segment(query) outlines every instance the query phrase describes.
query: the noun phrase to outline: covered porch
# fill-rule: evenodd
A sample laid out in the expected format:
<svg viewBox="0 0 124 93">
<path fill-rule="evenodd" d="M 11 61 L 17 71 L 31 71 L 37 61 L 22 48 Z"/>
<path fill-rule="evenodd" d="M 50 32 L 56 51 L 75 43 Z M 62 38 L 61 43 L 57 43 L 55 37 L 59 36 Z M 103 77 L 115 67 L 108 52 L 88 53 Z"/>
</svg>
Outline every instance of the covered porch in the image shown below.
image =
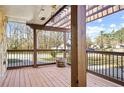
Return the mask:
<svg viewBox="0 0 124 93">
<path fill-rule="evenodd" d="M 86 45 L 86 23 L 91 22 L 102 17 L 118 12 L 124 9 L 124 5 L 97 5 L 87 6 L 83 5 L 79 6 L 60 5 L 58 6 L 54 5 L 48 6 L 44 6 L 39 6 L 0 6 L 0 7 L 3 12 L 2 14 L 3 18 L 1 22 L 3 24 L 2 28 L 1 51 L 0 56 L 1 54 L 1 71 L 0 86 L 3 87 L 62 87 L 118 87 L 124 85 L 124 53 L 114 52 L 97 51 L 93 51 L 87 50 Z M 56 58 L 63 58 L 67 59 L 66 63 L 68 64 L 64 67 L 60 68 L 56 66 Z M 8 29 L 7 35 L 5 34 L 6 30 L 5 28 L 8 23 L 7 31 Z M 18 12 L 23 10 L 25 12 Z"/>
</svg>

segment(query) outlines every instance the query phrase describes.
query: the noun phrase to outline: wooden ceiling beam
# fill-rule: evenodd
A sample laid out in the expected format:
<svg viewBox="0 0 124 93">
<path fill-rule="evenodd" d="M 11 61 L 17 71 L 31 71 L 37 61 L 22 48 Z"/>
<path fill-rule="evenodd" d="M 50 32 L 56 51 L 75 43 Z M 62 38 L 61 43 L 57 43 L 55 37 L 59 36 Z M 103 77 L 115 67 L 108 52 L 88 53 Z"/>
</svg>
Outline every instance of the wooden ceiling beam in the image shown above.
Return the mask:
<svg viewBox="0 0 124 93">
<path fill-rule="evenodd" d="M 86 10 L 87 12 L 99 6 L 100 5 L 94 5 L 92 6 Z"/>
<path fill-rule="evenodd" d="M 52 24 L 54 25 L 58 23 L 63 20 L 69 16 L 70 16 L 70 11 L 69 13 L 65 15 L 54 23 Z"/>
<path fill-rule="evenodd" d="M 71 22 L 70 24 L 64 26 L 62 27 L 66 28 L 71 26 Z"/>
<path fill-rule="evenodd" d="M 103 9 L 98 10 L 95 12 L 85 17 L 87 18 L 99 13 L 100 12 L 101 12 L 108 9 L 109 8 L 113 7 L 115 5 L 108 5 L 108 6 L 101 8 Z"/>
<path fill-rule="evenodd" d="M 63 5 L 56 13 L 49 18 L 49 20 L 44 23 L 44 26 L 48 23 L 56 16 L 68 5 Z"/>
<path fill-rule="evenodd" d="M 124 10 L 124 8 L 121 8 L 121 5 L 113 5 L 113 6 L 111 6 L 110 8 L 106 9 L 104 11 L 98 12 L 101 13 L 101 16 L 100 17 L 98 13 L 87 18 L 88 20 L 87 20 L 87 23 L 91 22 L 96 20 L 105 17 L 105 16 L 108 16 L 112 14 L 119 12 L 120 11 Z M 97 15 L 97 17 L 95 18 L 95 15 Z M 91 19 L 91 17 L 93 18 Z M 115 7 L 116 7 L 116 8 Z M 105 11 L 106 10 L 106 11 Z M 92 17 L 93 16 L 93 17 Z"/>
<path fill-rule="evenodd" d="M 69 32 L 70 30 L 71 29 L 57 27 L 47 26 L 43 27 L 44 30 L 52 31 L 65 32 Z"/>
<path fill-rule="evenodd" d="M 57 26 L 59 27 L 71 21 L 71 19 L 67 19 L 69 20 L 66 20 Z"/>
<path fill-rule="evenodd" d="M 50 31 L 63 32 L 69 32 L 71 30 L 67 28 L 56 27 L 50 26 L 45 26 L 37 24 L 26 24 L 29 26 L 34 29 L 45 30 L 46 31 Z"/>
</svg>

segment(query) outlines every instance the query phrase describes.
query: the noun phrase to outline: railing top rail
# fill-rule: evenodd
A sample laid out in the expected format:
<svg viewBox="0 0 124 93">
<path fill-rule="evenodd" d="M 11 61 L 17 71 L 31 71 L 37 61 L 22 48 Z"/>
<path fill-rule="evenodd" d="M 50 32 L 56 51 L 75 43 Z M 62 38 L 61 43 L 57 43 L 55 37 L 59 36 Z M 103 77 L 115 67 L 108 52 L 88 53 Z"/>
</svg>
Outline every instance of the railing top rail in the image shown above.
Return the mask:
<svg viewBox="0 0 124 93">
<path fill-rule="evenodd" d="M 7 50 L 7 52 L 33 52 L 33 49 L 28 50 L 26 49 L 22 50 Z"/>
<path fill-rule="evenodd" d="M 104 51 L 94 51 L 88 50 L 85 52 L 90 53 L 104 54 L 115 55 L 123 55 L 124 57 L 124 52 L 116 52 Z"/>
<path fill-rule="evenodd" d="M 37 49 L 36 51 L 38 52 L 43 51 L 70 51 L 66 49 Z M 23 50 L 7 50 L 7 52 L 33 52 L 33 49 L 28 49 L 30 50 L 25 49 Z"/>
</svg>

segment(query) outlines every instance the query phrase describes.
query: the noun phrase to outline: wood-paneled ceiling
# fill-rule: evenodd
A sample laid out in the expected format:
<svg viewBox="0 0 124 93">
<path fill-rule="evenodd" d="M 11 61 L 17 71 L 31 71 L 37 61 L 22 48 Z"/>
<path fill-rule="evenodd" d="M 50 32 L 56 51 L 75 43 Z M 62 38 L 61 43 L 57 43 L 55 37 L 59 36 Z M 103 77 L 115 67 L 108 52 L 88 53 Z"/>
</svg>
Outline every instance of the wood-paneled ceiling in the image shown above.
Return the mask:
<svg viewBox="0 0 124 93">
<path fill-rule="evenodd" d="M 57 10 L 63 6 L 59 5 L 0 5 L 0 10 L 4 11 L 6 16 L 8 17 L 8 21 L 13 21 L 26 23 L 41 24 L 41 25 L 45 23 L 53 14 L 57 12 Z"/>
</svg>

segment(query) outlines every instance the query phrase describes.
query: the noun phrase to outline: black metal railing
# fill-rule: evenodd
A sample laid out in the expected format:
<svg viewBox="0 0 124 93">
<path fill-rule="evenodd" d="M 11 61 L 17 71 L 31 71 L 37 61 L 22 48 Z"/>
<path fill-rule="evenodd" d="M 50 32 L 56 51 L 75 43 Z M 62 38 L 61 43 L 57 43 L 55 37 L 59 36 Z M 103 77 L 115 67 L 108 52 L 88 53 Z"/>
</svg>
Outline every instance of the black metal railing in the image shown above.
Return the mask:
<svg viewBox="0 0 124 93">
<path fill-rule="evenodd" d="M 34 64 L 34 57 L 33 55 L 34 51 L 32 50 L 7 50 L 8 67 L 9 68 L 17 67 L 18 69 L 18 67 L 33 66 Z M 42 65 L 47 64 L 56 63 L 56 58 L 59 57 L 64 57 L 64 54 L 65 50 L 60 49 L 62 50 L 50 49 L 46 49 L 46 50 L 44 49 L 40 50 L 42 49 L 38 49 L 36 50 L 37 54 L 37 60 L 36 64 L 38 65 Z"/>
<path fill-rule="evenodd" d="M 95 72 L 95 73 L 103 75 L 111 78 L 114 79 L 121 81 L 124 81 L 124 53 L 120 52 L 113 52 L 97 51 L 87 51 L 88 61 L 88 71 Z"/>
<path fill-rule="evenodd" d="M 31 50 L 7 50 L 7 54 L 8 64 L 9 69 L 11 67 L 18 67 L 29 66 L 33 65 L 33 51 Z"/>
</svg>

